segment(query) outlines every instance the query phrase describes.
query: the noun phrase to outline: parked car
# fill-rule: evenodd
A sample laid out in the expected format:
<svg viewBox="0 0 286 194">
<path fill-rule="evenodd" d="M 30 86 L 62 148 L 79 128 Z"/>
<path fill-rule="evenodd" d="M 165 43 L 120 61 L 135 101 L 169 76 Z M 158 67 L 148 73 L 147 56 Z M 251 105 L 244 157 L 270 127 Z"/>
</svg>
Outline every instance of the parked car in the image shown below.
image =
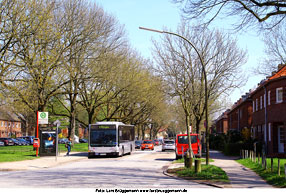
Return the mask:
<svg viewBox="0 0 286 194">
<path fill-rule="evenodd" d="M 22 145 L 30 145 L 30 143 L 24 139 L 20 138 L 16 138 L 16 140 L 20 141 Z"/>
<path fill-rule="evenodd" d="M 0 138 L 0 141 L 4 142 L 5 146 L 12 145 L 14 145 L 14 141 L 10 138 Z"/>
<path fill-rule="evenodd" d="M 0 146 L 5 146 L 4 142 L 0 141 Z"/>
<path fill-rule="evenodd" d="M 12 138 L 11 138 L 14 143 L 14 145 L 22 145 L 22 143 L 16 139 Z"/>
<path fill-rule="evenodd" d="M 88 140 L 86 139 L 79 139 L 79 142 L 82 143 L 88 143 Z"/>
<path fill-rule="evenodd" d="M 144 140 L 141 145 L 141 150 L 150 149 L 150 150 L 154 150 L 154 145 L 152 140 Z"/>
<path fill-rule="evenodd" d="M 166 150 L 170 150 L 175 151 L 175 141 L 173 140 L 165 140 L 163 144 L 162 145 L 162 151 L 164 152 Z"/>
<path fill-rule="evenodd" d="M 155 139 L 156 140 L 153 140 L 155 146 L 161 145 L 160 144 L 159 140 Z"/>
<path fill-rule="evenodd" d="M 23 137 L 18 137 L 24 139 L 25 140 L 31 145 L 33 145 L 33 139 L 36 137 L 34 136 L 21 136 Z"/>
<path fill-rule="evenodd" d="M 59 139 L 58 142 L 60 144 L 64 144 L 69 140 L 66 138 L 61 138 L 63 139 Z"/>
<path fill-rule="evenodd" d="M 142 141 L 140 140 L 136 140 L 135 143 L 135 149 L 140 149 L 141 147 Z"/>
</svg>

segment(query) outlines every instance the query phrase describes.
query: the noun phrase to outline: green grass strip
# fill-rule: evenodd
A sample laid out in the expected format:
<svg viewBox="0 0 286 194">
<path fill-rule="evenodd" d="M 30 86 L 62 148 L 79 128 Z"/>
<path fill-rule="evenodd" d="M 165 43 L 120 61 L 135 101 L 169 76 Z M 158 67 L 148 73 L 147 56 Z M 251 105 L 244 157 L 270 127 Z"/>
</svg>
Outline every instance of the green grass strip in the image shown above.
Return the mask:
<svg viewBox="0 0 286 194">
<path fill-rule="evenodd" d="M 16 161 L 29 160 L 36 159 L 36 150 L 35 152 L 32 145 L 28 145 L 30 146 L 1 146 L 0 149 L 0 162 L 11 162 Z M 71 152 L 87 152 L 88 150 L 88 144 L 86 143 L 80 143 L 78 144 L 73 144 L 75 145 L 71 148 Z M 67 148 L 65 148 L 64 144 L 59 144 L 59 148 L 58 148 L 60 152 L 67 152 Z"/>
<path fill-rule="evenodd" d="M 186 168 L 171 169 L 171 170 L 167 172 L 171 173 L 175 173 L 177 176 L 182 177 L 188 178 L 196 180 L 210 180 L 216 182 L 222 182 L 229 183 L 229 180 L 227 174 L 220 168 L 216 166 L 212 165 L 202 165 L 202 168 L 200 173 L 196 173 L 194 167 L 192 169 Z"/>
<path fill-rule="evenodd" d="M 173 163 L 184 163 L 184 158 L 180 158 L 182 159 L 174 160 Z M 196 158 L 196 160 L 201 160 L 202 163 L 206 162 L 206 159 L 204 158 Z M 209 162 L 214 162 L 214 160 L 213 159 L 209 159 Z M 195 160 L 194 158 L 193 161 Z"/>
</svg>

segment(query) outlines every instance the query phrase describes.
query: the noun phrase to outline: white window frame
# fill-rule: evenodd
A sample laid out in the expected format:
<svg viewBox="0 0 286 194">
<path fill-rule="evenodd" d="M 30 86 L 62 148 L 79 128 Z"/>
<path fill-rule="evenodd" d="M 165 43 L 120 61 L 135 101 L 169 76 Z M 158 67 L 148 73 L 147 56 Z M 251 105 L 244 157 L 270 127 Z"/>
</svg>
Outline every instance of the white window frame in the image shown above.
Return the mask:
<svg viewBox="0 0 286 194">
<path fill-rule="evenodd" d="M 283 102 L 283 89 L 281 86 L 280 88 L 276 88 L 276 103 L 279 103 Z M 280 92 L 279 94 L 280 90 L 282 92 L 281 96 L 280 96 L 279 96 Z M 280 99 L 279 97 L 280 97 L 282 98 Z"/>
<path fill-rule="evenodd" d="M 268 91 L 268 105 L 271 105 L 271 91 Z"/>
<path fill-rule="evenodd" d="M 263 132 L 264 136 L 264 141 L 266 142 L 267 141 L 267 137 L 266 124 L 263 124 L 262 127 Z"/>
<path fill-rule="evenodd" d="M 258 111 L 258 99 L 256 99 L 256 111 Z"/>
<path fill-rule="evenodd" d="M 266 92 L 264 95 L 264 109 L 266 106 Z"/>
<path fill-rule="evenodd" d="M 253 99 L 253 112 L 255 112 L 255 101 Z"/>
</svg>

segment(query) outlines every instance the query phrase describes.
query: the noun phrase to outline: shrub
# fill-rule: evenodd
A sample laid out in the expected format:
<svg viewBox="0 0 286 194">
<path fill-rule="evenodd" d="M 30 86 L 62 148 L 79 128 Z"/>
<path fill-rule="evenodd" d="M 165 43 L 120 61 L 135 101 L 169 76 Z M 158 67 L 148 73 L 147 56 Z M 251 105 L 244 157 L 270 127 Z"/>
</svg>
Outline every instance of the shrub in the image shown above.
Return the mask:
<svg viewBox="0 0 286 194">
<path fill-rule="evenodd" d="M 210 148 L 213 149 L 223 151 L 226 143 L 226 135 L 224 134 L 211 134 L 210 137 Z"/>
<path fill-rule="evenodd" d="M 240 150 L 241 150 L 243 146 L 243 142 L 237 142 L 235 143 L 230 143 L 226 144 L 224 149 L 223 152 L 225 155 L 229 155 L 234 156 L 240 155 Z"/>
</svg>

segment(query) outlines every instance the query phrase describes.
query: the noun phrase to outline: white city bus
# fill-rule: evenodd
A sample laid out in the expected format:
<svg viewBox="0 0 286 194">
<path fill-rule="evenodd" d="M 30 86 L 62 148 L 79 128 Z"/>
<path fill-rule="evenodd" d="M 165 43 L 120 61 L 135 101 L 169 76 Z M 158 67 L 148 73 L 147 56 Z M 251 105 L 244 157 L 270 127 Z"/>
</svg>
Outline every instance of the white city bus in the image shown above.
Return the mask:
<svg viewBox="0 0 286 194">
<path fill-rule="evenodd" d="M 98 122 L 95 124 L 89 124 L 89 130 L 88 153 L 88 158 L 95 156 L 102 156 L 107 155 L 122 156 L 125 154 L 131 154 L 135 149 L 135 133 L 133 125 L 126 125 L 121 122 Z"/>
</svg>

